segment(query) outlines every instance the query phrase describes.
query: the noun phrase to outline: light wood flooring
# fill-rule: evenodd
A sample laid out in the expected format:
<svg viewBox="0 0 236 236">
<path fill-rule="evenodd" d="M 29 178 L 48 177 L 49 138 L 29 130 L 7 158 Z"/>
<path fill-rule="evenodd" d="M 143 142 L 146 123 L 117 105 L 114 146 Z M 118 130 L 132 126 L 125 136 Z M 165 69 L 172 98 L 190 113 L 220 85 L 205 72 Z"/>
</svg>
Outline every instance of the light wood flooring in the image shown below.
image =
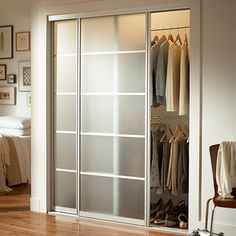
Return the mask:
<svg viewBox="0 0 236 236">
<path fill-rule="evenodd" d="M 29 211 L 29 201 L 30 197 L 29 188 L 25 185 L 14 188 L 14 190 L 8 193 L 0 193 L 0 235 L 7 236 L 13 236 L 45 235 L 52 236 L 56 235 L 61 236 L 72 236 L 76 235 L 83 236 L 173 236 L 173 234 L 164 234 L 136 227 L 133 227 L 110 223 L 106 223 L 98 221 L 81 219 L 79 220 L 67 217 L 57 217 L 45 214 L 37 213 Z"/>
</svg>

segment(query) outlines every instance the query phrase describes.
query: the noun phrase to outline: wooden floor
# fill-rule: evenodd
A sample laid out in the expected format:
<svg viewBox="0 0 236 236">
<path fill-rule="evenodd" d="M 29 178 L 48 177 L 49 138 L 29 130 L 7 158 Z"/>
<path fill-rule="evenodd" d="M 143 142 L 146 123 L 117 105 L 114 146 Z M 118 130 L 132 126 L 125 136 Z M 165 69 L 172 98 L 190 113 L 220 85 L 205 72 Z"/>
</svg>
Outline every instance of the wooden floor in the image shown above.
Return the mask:
<svg viewBox="0 0 236 236">
<path fill-rule="evenodd" d="M 29 212 L 29 202 L 30 196 L 28 187 L 21 186 L 14 189 L 13 191 L 6 194 L 0 194 L 0 235 L 9 236 L 7 235 L 18 236 L 41 235 L 46 235 L 51 236 L 55 235 L 64 236 L 72 236 L 76 235 L 83 236 L 174 236 L 170 234 L 163 234 L 151 231 L 136 227 L 132 227 L 109 223 L 104 223 L 99 221 L 89 220 L 81 220 L 65 217 L 57 217 L 39 213 Z"/>
</svg>

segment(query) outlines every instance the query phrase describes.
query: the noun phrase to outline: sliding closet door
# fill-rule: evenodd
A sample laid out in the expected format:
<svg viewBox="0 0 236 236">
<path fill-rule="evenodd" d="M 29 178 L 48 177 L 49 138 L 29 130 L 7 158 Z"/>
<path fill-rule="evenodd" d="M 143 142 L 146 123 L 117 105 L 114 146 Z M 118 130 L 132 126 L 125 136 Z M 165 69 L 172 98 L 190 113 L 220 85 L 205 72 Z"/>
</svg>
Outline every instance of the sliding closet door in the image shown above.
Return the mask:
<svg viewBox="0 0 236 236">
<path fill-rule="evenodd" d="M 146 14 L 133 14 L 127 15 L 98 17 L 81 19 L 81 109 L 80 152 L 80 215 L 85 216 L 144 224 L 145 180 L 145 127 L 146 73 L 145 62 L 146 53 L 145 34 Z"/>
<path fill-rule="evenodd" d="M 54 23 L 54 100 L 54 131 L 53 140 L 54 144 L 53 183 L 53 202 L 54 210 L 59 212 L 72 213 L 76 214 L 77 192 L 77 163 L 76 159 L 77 127 L 77 88 L 76 74 L 77 54 L 77 21 L 60 21 Z"/>
</svg>

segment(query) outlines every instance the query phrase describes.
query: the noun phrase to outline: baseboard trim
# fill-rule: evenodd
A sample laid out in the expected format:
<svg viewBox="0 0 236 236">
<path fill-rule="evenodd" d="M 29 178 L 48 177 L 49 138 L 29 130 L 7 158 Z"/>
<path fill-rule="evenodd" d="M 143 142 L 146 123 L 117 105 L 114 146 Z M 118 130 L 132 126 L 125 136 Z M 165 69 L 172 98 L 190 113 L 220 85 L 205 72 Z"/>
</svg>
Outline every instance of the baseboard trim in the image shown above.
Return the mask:
<svg viewBox="0 0 236 236">
<path fill-rule="evenodd" d="M 30 200 L 30 209 L 31 211 L 40 212 L 40 199 L 39 198 L 35 198 L 31 197 Z"/>
</svg>

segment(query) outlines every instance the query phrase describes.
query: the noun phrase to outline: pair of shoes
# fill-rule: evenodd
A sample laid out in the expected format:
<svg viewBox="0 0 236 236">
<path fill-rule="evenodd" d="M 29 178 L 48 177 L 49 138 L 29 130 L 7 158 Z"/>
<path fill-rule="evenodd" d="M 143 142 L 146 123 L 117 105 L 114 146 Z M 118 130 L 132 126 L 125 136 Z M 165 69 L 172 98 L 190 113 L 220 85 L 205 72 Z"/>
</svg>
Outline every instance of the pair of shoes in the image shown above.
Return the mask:
<svg viewBox="0 0 236 236">
<path fill-rule="evenodd" d="M 164 220 L 164 225 L 168 227 L 171 227 L 175 226 L 179 224 L 178 219 L 179 218 L 175 215 L 167 215 L 165 221 Z"/>
<path fill-rule="evenodd" d="M 186 216 L 187 215 L 181 214 L 178 216 L 179 226 L 180 228 L 185 229 L 188 227 L 188 220 Z"/>
<path fill-rule="evenodd" d="M 154 219 L 154 223 L 157 224 L 164 224 L 165 222 L 165 221 L 167 214 L 168 213 L 170 212 L 173 206 L 173 203 L 171 199 L 169 199 L 169 201 L 165 204 L 162 205 L 159 211 L 157 211 L 157 213 Z"/>
</svg>

